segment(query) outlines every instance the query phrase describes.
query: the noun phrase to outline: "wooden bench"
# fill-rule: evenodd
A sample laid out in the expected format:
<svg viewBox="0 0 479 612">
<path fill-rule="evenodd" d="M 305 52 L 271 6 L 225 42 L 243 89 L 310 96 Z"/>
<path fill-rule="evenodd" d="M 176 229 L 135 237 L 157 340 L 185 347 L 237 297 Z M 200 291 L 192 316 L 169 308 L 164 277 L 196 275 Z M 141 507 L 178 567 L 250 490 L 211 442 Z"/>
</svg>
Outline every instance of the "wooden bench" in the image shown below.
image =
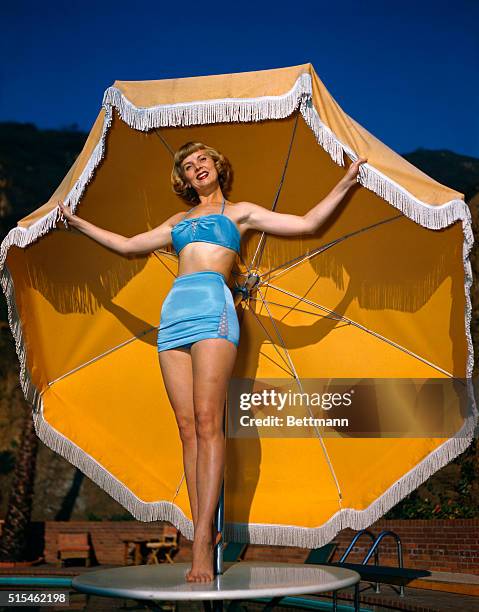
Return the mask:
<svg viewBox="0 0 479 612">
<path fill-rule="evenodd" d="M 59 533 L 57 541 L 57 565 L 62 568 L 65 559 L 84 559 L 86 568 L 90 566 L 90 557 L 91 547 L 88 540 L 88 533 Z"/>
</svg>

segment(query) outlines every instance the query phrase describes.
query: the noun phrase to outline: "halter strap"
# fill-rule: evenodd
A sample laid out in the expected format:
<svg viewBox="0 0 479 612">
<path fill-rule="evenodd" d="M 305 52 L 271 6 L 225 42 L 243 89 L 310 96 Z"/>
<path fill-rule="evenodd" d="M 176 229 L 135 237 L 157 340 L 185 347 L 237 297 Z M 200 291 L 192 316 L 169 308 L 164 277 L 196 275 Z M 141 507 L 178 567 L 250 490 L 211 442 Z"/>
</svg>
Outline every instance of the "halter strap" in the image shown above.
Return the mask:
<svg viewBox="0 0 479 612">
<path fill-rule="evenodd" d="M 221 213 L 222 214 L 224 213 L 225 203 L 225 198 L 223 195 L 223 199 Z"/>
<path fill-rule="evenodd" d="M 194 207 L 193 207 L 184 215 L 183 219 L 185 219 L 194 209 Z"/>
</svg>

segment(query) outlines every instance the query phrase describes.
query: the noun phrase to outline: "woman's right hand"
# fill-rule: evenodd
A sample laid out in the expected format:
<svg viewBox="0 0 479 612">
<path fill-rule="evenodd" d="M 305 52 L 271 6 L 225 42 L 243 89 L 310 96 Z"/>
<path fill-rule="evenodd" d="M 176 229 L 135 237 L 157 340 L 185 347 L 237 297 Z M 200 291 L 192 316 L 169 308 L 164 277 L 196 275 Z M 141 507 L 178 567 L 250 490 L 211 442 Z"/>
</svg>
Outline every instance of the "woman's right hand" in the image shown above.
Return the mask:
<svg viewBox="0 0 479 612">
<path fill-rule="evenodd" d="M 66 207 L 62 201 L 58 201 L 59 212 L 58 216 L 56 220 L 60 220 L 66 225 L 64 226 L 68 228 L 68 223 L 72 223 L 75 217 L 75 215 L 70 212 L 69 208 Z"/>
</svg>

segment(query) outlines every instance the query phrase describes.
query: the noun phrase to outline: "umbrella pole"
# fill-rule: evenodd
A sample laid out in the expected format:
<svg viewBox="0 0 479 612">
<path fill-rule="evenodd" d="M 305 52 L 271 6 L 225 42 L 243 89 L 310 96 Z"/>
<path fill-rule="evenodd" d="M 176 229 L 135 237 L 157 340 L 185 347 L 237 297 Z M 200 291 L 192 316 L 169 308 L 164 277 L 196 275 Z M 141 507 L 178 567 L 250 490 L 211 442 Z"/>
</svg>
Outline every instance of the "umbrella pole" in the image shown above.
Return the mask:
<svg viewBox="0 0 479 612">
<path fill-rule="evenodd" d="M 215 525 L 217 530 L 223 535 L 224 519 L 224 478 L 223 476 L 218 503 L 215 512 Z M 213 562 L 214 566 L 214 574 L 218 575 L 223 573 L 223 537 L 221 537 L 220 541 L 215 545 Z M 223 432 L 226 439 L 226 417 L 227 403 L 225 400 L 225 406 L 223 418 Z"/>
<path fill-rule="evenodd" d="M 224 523 L 224 477 L 221 486 L 220 493 L 215 513 L 215 527 L 222 535 Z M 213 567 L 215 575 L 221 575 L 223 572 L 223 536 L 215 546 L 214 550 Z M 204 612 L 223 612 L 223 600 L 214 600 L 212 601 L 204 602 Z M 225 434 L 225 417 L 223 417 L 223 431 Z M 225 413 L 226 411 L 227 404 L 225 401 Z"/>
<path fill-rule="evenodd" d="M 216 509 L 215 514 L 215 524 L 217 529 L 222 533 L 223 529 L 224 521 L 224 480 L 221 486 L 221 488 L 219 499 Z M 214 575 L 223 574 L 223 538 L 221 538 L 219 542 L 215 545 L 214 554 Z"/>
</svg>

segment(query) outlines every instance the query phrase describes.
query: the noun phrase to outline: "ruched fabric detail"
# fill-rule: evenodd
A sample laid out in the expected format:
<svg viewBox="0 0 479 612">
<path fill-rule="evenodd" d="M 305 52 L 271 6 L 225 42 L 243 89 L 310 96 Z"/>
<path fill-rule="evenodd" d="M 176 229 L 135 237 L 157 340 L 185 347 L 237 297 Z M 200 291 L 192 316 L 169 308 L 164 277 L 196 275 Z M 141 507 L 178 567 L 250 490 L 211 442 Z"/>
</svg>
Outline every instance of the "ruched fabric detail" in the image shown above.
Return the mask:
<svg viewBox="0 0 479 612">
<path fill-rule="evenodd" d="M 239 253 L 240 249 L 240 235 L 235 223 L 230 218 L 223 214 L 212 214 L 208 215 L 183 219 L 173 227 L 171 231 L 172 243 L 177 255 L 188 244 L 192 242 L 208 242 L 229 248 Z"/>
<path fill-rule="evenodd" d="M 157 342 L 158 352 L 178 347 L 189 348 L 195 342 L 209 338 L 224 338 L 232 342 L 237 346 L 239 342 L 239 325 L 232 294 L 225 281 L 224 277 L 221 273 L 213 271 L 201 271 L 183 275 L 176 278 L 171 289 L 162 305 Z"/>
</svg>

